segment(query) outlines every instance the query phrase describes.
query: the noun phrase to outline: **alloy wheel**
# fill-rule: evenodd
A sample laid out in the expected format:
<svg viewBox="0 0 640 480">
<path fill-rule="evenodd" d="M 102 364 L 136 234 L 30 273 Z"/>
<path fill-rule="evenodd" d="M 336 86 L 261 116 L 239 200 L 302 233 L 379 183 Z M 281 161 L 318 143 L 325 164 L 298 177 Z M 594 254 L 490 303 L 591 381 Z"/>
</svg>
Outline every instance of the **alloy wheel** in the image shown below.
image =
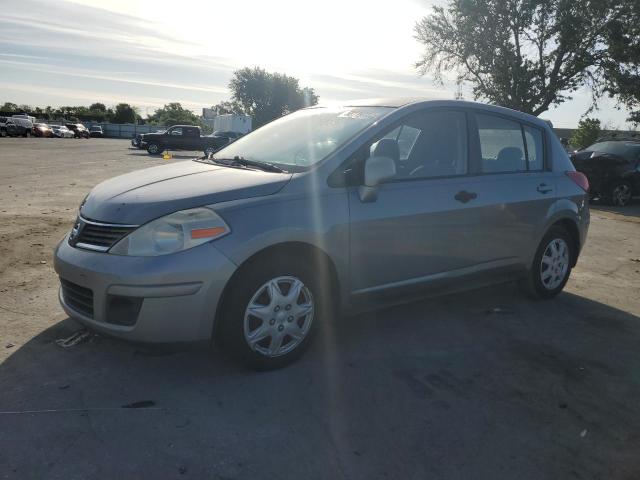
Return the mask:
<svg viewBox="0 0 640 480">
<path fill-rule="evenodd" d="M 542 256 L 540 268 L 540 276 L 542 284 L 547 290 L 553 290 L 560 286 L 565 279 L 569 268 L 569 249 L 567 243 L 561 238 L 557 238 L 552 240 L 547 246 Z"/>
<path fill-rule="evenodd" d="M 629 185 L 625 183 L 621 183 L 614 188 L 612 194 L 612 198 L 614 205 L 623 206 L 627 204 L 631 198 L 631 189 Z"/>
<path fill-rule="evenodd" d="M 292 276 L 281 276 L 265 282 L 255 293 L 250 300 L 245 311 L 244 322 L 244 336 L 247 343 L 252 350 L 268 357 L 275 357 L 284 355 L 292 351 L 303 342 L 309 332 L 313 321 L 315 308 L 313 295 L 300 279 Z"/>
</svg>

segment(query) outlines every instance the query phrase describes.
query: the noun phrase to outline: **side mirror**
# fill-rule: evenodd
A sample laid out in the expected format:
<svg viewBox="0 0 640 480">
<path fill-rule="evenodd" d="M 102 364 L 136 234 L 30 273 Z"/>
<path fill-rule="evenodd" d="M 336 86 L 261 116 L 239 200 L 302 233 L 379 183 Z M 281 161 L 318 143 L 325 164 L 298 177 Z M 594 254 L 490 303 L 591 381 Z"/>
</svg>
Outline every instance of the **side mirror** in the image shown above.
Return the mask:
<svg viewBox="0 0 640 480">
<path fill-rule="evenodd" d="M 396 168 L 395 161 L 391 158 L 383 156 L 372 156 L 366 160 L 364 168 L 364 185 L 359 187 L 359 197 L 362 202 L 371 202 L 377 200 L 377 191 L 380 184 L 395 177 L 396 173 Z"/>
</svg>

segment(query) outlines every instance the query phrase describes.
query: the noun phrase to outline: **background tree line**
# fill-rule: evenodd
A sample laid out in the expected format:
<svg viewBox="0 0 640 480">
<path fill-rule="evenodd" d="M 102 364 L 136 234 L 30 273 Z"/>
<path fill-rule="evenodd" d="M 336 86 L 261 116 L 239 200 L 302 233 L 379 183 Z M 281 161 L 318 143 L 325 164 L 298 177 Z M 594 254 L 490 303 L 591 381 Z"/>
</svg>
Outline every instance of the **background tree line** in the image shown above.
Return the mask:
<svg viewBox="0 0 640 480">
<path fill-rule="evenodd" d="M 415 37 L 425 48 L 416 65 L 421 74 L 432 73 L 438 82 L 448 80 L 471 85 L 473 97 L 538 116 L 549 109 L 570 99 L 573 92 L 584 86 L 591 91 L 595 107 L 599 98 L 607 94 L 632 112 L 629 120 L 640 124 L 640 1 L 626 0 L 449 0 L 445 6 L 434 6 L 432 13 L 415 24 Z"/>
</svg>

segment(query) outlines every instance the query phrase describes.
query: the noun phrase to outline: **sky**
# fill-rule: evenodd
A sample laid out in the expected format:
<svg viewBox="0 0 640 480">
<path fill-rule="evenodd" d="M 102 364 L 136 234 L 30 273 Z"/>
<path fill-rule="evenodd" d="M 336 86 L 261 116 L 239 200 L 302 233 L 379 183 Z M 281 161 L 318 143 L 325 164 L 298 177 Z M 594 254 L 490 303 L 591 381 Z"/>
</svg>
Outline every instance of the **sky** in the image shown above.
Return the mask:
<svg viewBox="0 0 640 480">
<path fill-rule="evenodd" d="M 111 106 L 123 101 L 137 106 L 144 117 L 168 102 L 178 102 L 197 113 L 231 96 L 227 86 L 234 70 L 248 66 L 257 66 L 299 78 L 301 86 L 313 87 L 322 102 L 388 96 L 451 99 L 457 90 L 451 81 L 439 86 L 428 76 L 420 77 L 414 66 L 420 55 L 420 45 L 413 37 L 413 25 L 430 12 L 435 0 L 324 0 L 317 2 L 294 0 L 208 0 L 101 0 L 23 0 L 19 2 L 0 0 L 0 104 L 7 101 L 35 106 L 88 105 L 97 101 Z M 558 127 L 574 128 L 591 104 L 590 92 L 583 90 L 573 93 L 573 99 L 540 115 Z M 625 128 L 627 112 L 618 110 L 611 100 L 602 100 L 595 115 L 611 128 Z M 465 100 L 473 100 L 470 90 L 464 89 Z"/>
</svg>

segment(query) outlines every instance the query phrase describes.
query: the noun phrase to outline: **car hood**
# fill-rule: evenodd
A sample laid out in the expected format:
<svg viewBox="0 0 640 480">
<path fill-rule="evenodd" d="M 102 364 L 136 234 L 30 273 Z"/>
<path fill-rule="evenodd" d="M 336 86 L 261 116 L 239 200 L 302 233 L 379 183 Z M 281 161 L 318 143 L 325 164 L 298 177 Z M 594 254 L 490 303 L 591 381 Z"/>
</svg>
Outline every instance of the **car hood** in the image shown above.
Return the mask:
<svg viewBox="0 0 640 480">
<path fill-rule="evenodd" d="M 90 192 L 81 208 L 81 213 L 84 218 L 103 222 L 139 225 L 164 215 L 185 209 L 245 198 L 270 195 L 282 189 L 291 178 L 292 174 L 266 172 L 215 165 L 193 161 L 184 161 L 178 163 L 136 171 L 110 179 L 98 185 Z"/>
</svg>

